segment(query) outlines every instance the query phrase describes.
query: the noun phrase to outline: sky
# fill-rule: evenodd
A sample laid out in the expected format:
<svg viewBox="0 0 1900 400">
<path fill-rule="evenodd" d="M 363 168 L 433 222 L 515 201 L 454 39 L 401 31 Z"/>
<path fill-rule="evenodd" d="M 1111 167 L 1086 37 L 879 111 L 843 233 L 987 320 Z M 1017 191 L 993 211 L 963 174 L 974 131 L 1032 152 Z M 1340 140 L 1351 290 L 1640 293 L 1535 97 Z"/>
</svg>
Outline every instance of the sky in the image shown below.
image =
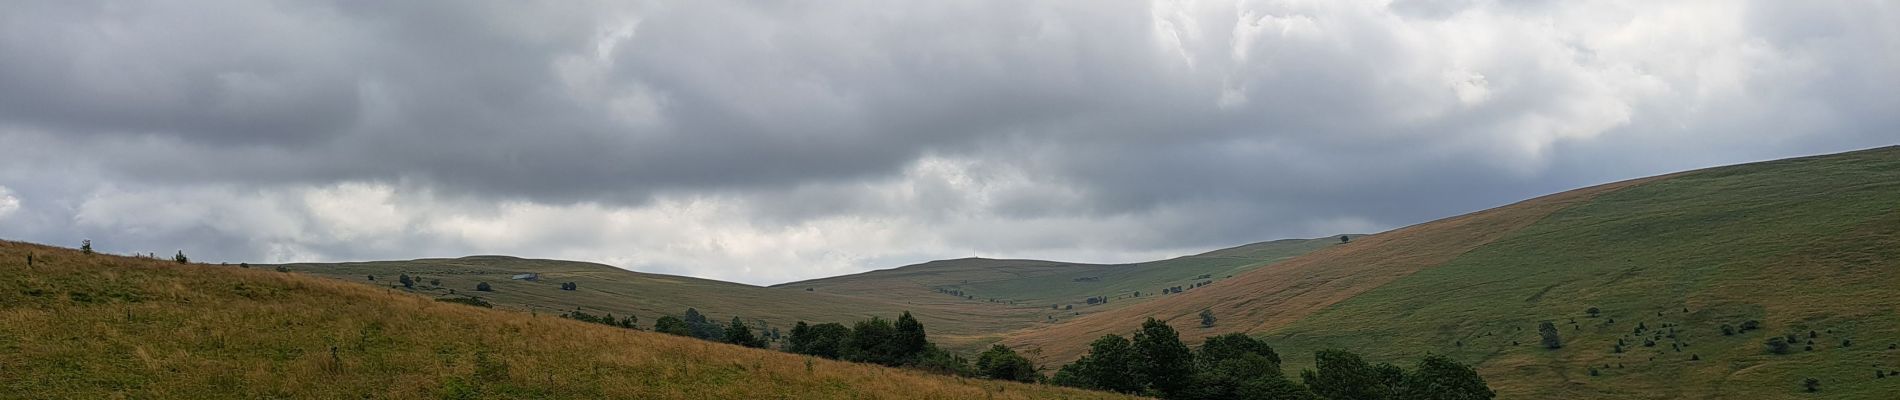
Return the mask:
<svg viewBox="0 0 1900 400">
<path fill-rule="evenodd" d="M 494 254 L 593 261 L 641 271 L 770 284 L 967 256 L 1102 262 L 1148 261 L 1258 241 L 1384 231 L 1578 187 L 1695 168 L 1893 145 L 1900 135 L 1900 4 L 1882 1 L 771 1 L 188 1 L 10 1 L 0 17 L 0 238 L 76 247 L 87 238 L 104 253 L 184 253 L 207 262 L 352 261 Z"/>
</svg>

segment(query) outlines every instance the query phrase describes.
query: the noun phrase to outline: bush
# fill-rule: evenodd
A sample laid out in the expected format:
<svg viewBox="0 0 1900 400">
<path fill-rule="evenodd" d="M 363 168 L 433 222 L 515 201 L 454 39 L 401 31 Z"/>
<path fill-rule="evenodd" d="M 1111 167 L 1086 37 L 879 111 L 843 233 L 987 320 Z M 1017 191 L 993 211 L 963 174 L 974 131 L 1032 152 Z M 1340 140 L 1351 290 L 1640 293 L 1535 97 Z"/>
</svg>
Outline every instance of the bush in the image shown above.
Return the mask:
<svg viewBox="0 0 1900 400">
<path fill-rule="evenodd" d="M 1214 314 L 1209 310 L 1202 310 L 1199 314 L 1201 326 L 1206 327 L 1210 327 L 1214 325 L 1216 321 Z"/>
<path fill-rule="evenodd" d="M 1775 354 L 1788 354 L 1791 350 L 1791 343 L 1786 340 L 1782 337 L 1774 337 L 1767 340 L 1766 344 L 1768 352 Z"/>
<path fill-rule="evenodd" d="M 1744 333 L 1748 331 L 1760 329 L 1760 322 L 1756 320 L 1747 320 L 1742 322 L 1740 326 L 1739 331 Z"/>
<path fill-rule="evenodd" d="M 475 290 L 485 292 L 493 292 L 492 287 L 489 283 L 485 282 L 480 282 L 476 285 Z"/>
<path fill-rule="evenodd" d="M 1591 318 L 1595 318 L 1599 316 L 1601 311 L 1598 307 L 1591 307 L 1586 310 L 1586 312 Z"/>
<path fill-rule="evenodd" d="M 1736 333 L 1736 329 L 1732 326 L 1728 324 L 1724 324 L 1720 326 L 1721 333 L 1725 336 L 1731 336 Z"/>
<path fill-rule="evenodd" d="M 988 350 L 979 355 L 975 365 L 975 370 L 978 375 L 985 378 L 1023 382 L 1035 382 L 1039 377 L 1032 363 L 1006 346 L 995 344 Z"/>
<path fill-rule="evenodd" d="M 92 242 L 88 239 L 82 241 L 82 244 L 80 248 L 81 252 L 86 255 L 90 255 L 94 254 Z"/>
<path fill-rule="evenodd" d="M 493 308 L 492 304 L 481 299 L 478 297 L 470 296 L 468 297 L 461 297 L 439 298 L 436 301 L 448 303 L 453 303 L 488 308 Z"/>
<path fill-rule="evenodd" d="M 767 344 L 764 338 L 756 337 L 740 318 L 735 316 L 724 330 L 723 335 L 724 342 L 754 348 L 764 348 Z"/>
<path fill-rule="evenodd" d="M 1563 347 L 1562 340 L 1553 322 L 1549 321 L 1544 321 L 1539 324 L 1538 330 L 1541 337 L 1541 344 L 1548 349 L 1559 349 Z"/>
<path fill-rule="evenodd" d="M 174 261 L 180 264 L 185 264 L 189 263 L 188 257 L 180 249 L 173 258 L 173 262 Z"/>
<path fill-rule="evenodd" d="M 673 316 L 660 316 L 655 322 L 653 331 L 662 333 L 680 336 L 692 336 L 692 333 L 683 320 Z"/>
<path fill-rule="evenodd" d="M 1818 392 L 1821 386 L 1821 382 L 1816 378 L 1811 377 L 1804 379 L 1803 386 L 1806 392 Z"/>
<path fill-rule="evenodd" d="M 413 289 L 415 285 L 415 280 L 410 276 L 406 274 L 400 274 L 398 280 L 400 284 L 404 287 L 409 289 Z"/>
</svg>

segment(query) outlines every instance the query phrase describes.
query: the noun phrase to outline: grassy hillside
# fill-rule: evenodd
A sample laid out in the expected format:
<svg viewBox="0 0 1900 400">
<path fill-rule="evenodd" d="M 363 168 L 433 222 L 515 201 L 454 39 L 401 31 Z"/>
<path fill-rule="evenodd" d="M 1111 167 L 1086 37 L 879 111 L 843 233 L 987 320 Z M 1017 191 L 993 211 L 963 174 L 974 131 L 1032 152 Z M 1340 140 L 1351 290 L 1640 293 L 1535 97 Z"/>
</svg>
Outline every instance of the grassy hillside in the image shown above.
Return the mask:
<svg viewBox="0 0 1900 400">
<path fill-rule="evenodd" d="M 1147 263 L 1107 265 L 1028 260 L 959 259 L 941 261 L 852 275 L 766 287 L 679 276 L 639 273 L 601 264 L 494 256 L 371 262 L 286 264 L 293 271 L 431 295 L 474 294 L 505 308 L 555 314 L 578 307 L 592 314 L 636 315 L 647 326 L 660 315 L 676 315 L 691 306 L 722 322 L 735 315 L 768 327 L 787 329 L 796 321 L 848 323 L 876 316 L 887 318 L 907 310 L 915 314 L 946 349 L 972 354 L 1012 331 L 1056 323 L 1081 315 L 1153 298 L 1160 288 L 1217 279 L 1338 242 L 1333 238 L 1264 242 L 1197 255 Z M 1119 299 L 1102 306 L 1088 306 L 1083 299 L 1101 294 Z M 396 276 L 407 273 L 418 281 L 415 289 L 402 289 Z M 959 297 L 938 292 L 938 287 L 962 290 L 975 298 Z M 514 274 L 539 273 L 539 281 L 513 280 Z M 490 284 L 494 291 L 476 293 L 473 288 L 482 281 Z M 1050 304 L 1075 304 L 1074 310 L 1053 310 Z M 577 291 L 560 290 L 563 282 L 577 282 Z M 1131 296 L 1137 289 L 1149 295 L 1137 300 Z"/>
<path fill-rule="evenodd" d="M 1401 360 L 1432 351 L 1474 363 L 1504 398 L 1806 398 L 1800 389 L 1803 378 L 1820 378 L 1825 398 L 1884 399 L 1900 392 L 1900 378 L 1876 378 L 1900 369 L 1900 320 L 1894 303 L 1900 293 L 1900 147 L 1724 167 L 1582 189 L 1389 232 L 1259 269 L 1186 295 L 1084 317 L 1077 321 L 1012 337 L 1007 343 L 1043 347 L 1045 357 L 1068 357 L 1085 341 L 1102 333 L 1125 333 L 1145 315 L 1174 319 L 1176 326 L 1190 326 L 1191 314 L 1209 308 L 1222 318 L 1215 327 L 1183 329 L 1188 336 L 1243 330 L 1266 338 L 1285 354 L 1306 354 L 1323 347 L 1349 348 L 1383 360 Z M 1537 322 L 1554 321 L 1567 345 L 1554 351 L 1538 346 Z M 1786 333 L 1798 336 L 1791 355 L 1770 354 L 1763 342 Z M 1764 328 L 1725 337 L 1720 326 L 1759 320 Z M 1293 357 L 1288 367 L 1301 368 L 1311 359 Z M 1603 315 L 1592 319 L 1584 310 L 1599 307 Z"/>
<path fill-rule="evenodd" d="M 259 268 L 195 265 L 103 255 L 15 242 L 0 242 L 0 394 L 0 398 L 673 398 L 685 399 L 732 398 L 940 399 L 1011 398 L 1107 399 L 1119 396 L 1033 385 L 956 378 L 758 350 L 540 316 L 438 302 L 406 292 Z"/>
<path fill-rule="evenodd" d="M 1128 264 L 1087 264 L 1029 260 L 1006 260 L 975 258 L 939 261 L 890 269 L 783 284 L 775 288 L 802 289 L 889 301 L 923 298 L 956 298 L 944 291 L 957 291 L 978 301 L 1000 303 L 1042 312 L 1050 311 L 1052 305 L 1073 305 L 1075 309 L 1051 314 L 1057 321 L 1161 297 L 1162 289 L 1174 286 L 1190 287 L 1196 282 L 1221 280 L 1252 269 L 1339 243 L 1335 237 L 1315 239 L 1291 239 L 1258 243 L 1166 260 Z M 1106 304 L 1090 305 L 1085 300 L 1096 295 L 1110 299 Z"/>
</svg>

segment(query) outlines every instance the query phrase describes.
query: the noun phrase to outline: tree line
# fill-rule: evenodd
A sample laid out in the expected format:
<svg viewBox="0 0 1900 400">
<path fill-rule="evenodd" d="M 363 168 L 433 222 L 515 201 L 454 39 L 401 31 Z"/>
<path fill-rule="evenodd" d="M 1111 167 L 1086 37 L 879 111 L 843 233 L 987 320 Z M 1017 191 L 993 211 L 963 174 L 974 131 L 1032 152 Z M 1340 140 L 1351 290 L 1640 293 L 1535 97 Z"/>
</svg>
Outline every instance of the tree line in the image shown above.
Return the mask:
<svg viewBox="0 0 1900 400">
<path fill-rule="evenodd" d="M 1411 371 L 1388 363 L 1370 364 L 1354 353 L 1342 350 L 1323 350 L 1315 353 L 1315 369 L 1300 372 L 1301 383 L 1295 383 L 1281 371 L 1281 358 L 1266 342 L 1238 333 L 1209 337 L 1197 351 L 1190 350 L 1168 324 L 1149 318 L 1131 340 L 1112 333 L 1092 342 L 1087 356 L 1058 370 L 1049 382 L 1059 385 L 1150 396 L 1173 400 L 1228 399 L 1420 400 L 1453 399 L 1490 399 L 1496 396 L 1469 366 L 1443 356 L 1427 355 Z"/>
</svg>

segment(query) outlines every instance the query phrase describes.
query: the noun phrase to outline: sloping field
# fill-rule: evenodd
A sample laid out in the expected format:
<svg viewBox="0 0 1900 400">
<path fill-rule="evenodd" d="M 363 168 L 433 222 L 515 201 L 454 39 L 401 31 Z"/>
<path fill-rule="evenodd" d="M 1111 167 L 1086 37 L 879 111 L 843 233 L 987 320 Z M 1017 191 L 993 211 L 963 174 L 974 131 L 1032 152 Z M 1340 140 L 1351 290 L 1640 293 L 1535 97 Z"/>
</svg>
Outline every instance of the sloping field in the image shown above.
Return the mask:
<svg viewBox="0 0 1900 400">
<path fill-rule="evenodd" d="M 1900 392 L 1900 364 L 1900 262 L 1900 147 L 1849 153 L 1715 168 L 1582 189 L 1402 229 L 1271 265 L 1184 295 L 1087 316 L 1073 322 L 1014 336 L 1004 342 L 1042 348 L 1045 358 L 1066 362 L 1089 340 L 1105 333 L 1126 333 L 1147 316 L 1174 320 L 1176 326 L 1198 326 L 1193 315 L 1206 308 L 1220 317 L 1215 327 L 1182 329 L 1188 337 L 1243 330 L 1261 336 L 1289 355 L 1327 347 L 1348 348 L 1381 360 L 1399 360 L 1428 352 L 1446 354 L 1474 363 L 1503 398 L 1805 398 L 1803 379 L 1817 378 L 1824 398 L 1887 399 Z M 1536 325 L 1542 321 L 1554 321 L 1565 346 L 1552 350 L 1540 346 Z M 1765 344 L 1770 337 L 1792 336 L 1788 354 L 1773 354 Z M 1738 327 L 1753 319 L 1762 328 L 1724 336 L 1722 326 Z M 1302 368 L 1311 360 L 1292 357 L 1288 368 Z"/>
<path fill-rule="evenodd" d="M 515 312 L 438 302 L 406 292 L 259 268 L 195 265 L 103 255 L 84 255 L 74 250 L 0 241 L 0 398 L 641 398 L 705 399 L 709 398 L 958 399 L 987 398 L 1109 399 L 1121 396 L 1034 385 L 963 379 L 758 350 Z"/>
</svg>

